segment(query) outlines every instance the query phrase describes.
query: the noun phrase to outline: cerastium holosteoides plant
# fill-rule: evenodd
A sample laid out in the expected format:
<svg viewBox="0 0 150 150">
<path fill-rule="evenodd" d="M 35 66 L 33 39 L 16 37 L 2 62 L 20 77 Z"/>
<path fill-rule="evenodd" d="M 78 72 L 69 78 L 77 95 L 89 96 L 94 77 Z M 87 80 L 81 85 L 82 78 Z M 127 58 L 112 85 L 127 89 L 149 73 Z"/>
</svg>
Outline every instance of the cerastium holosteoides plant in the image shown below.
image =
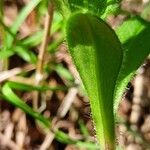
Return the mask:
<svg viewBox="0 0 150 150">
<path fill-rule="evenodd" d="M 64 4 L 70 11 L 69 17 L 67 18 L 66 29 L 66 37 L 70 54 L 71 54 L 73 61 L 79 73 L 88 95 L 90 100 L 91 110 L 96 132 L 98 142 L 100 145 L 100 149 L 109 150 L 115 150 L 115 121 L 114 116 L 116 115 L 116 111 L 118 107 L 119 102 L 128 83 L 131 79 L 140 65 L 144 62 L 144 60 L 148 55 L 150 51 L 150 24 L 141 18 L 139 17 L 135 17 L 131 18 L 123 23 L 117 30 L 116 28 L 116 33 L 103 20 L 106 13 L 107 7 L 110 3 L 114 4 L 116 0 L 112 1 L 107 0 L 100 2 L 99 0 L 101 11 L 99 9 L 97 5 L 93 5 L 98 1 L 94 1 L 82 0 L 76 1 L 70 0 L 72 1 L 65 1 Z M 90 6 L 94 6 L 94 10 L 92 7 L 92 10 Z"/>
<path fill-rule="evenodd" d="M 118 0 L 53 0 L 63 14 L 66 19 L 66 38 L 68 45 L 69 51 L 80 75 L 90 100 L 92 116 L 95 127 L 99 149 L 110 150 L 115 150 L 115 117 L 119 102 L 128 83 L 131 79 L 140 65 L 144 62 L 144 59 L 148 56 L 150 49 L 150 24 L 141 18 L 139 17 L 131 17 L 125 21 L 115 31 L 104 21 L 108 13 L 117 12 Z M 4 55 L 5 51 L 5 57 L 8 57 L 16 53 L 26 61 L 34 63 L 37 59 L 35 55 L 31 55 L 22 46 L 21 52 L 16 49 L 21 47 L 22 45 L 18 44 L 19 42 L 15 39 L 17 32 L 21 24 L 31 10 L 41 2 L 41 0 L 34 0 L 36 1 L 31 1 L 20 15 L 10 30 L 3 24 L 2 20 L 0 20 L 0 25 L 6 30 L 7 36 L 4 44 L 5 46 L 0 53 Z M 42 115 L 34 111 L 15 94 L 12 89 L 18 90 L 29 91 L 35 90 L 39 91 L 52 90 L 58 90 L 60 88 L 40 87 L 11 82 L 6 82 L 2 87 L 2 97 L 16 106 L 20 108 L 37 120 L 43 123 L 47 128 L 51 125 L 50 121 Z M 71 144 L 81 145 L 84 143 L 72 140 L 65 134 L 59 131 L 55 133 L 56 139 Z M 10 50 L 14 46 L 14 51 Z M 13 42 L 14 38 L 17 42 Z M 93 148 L 98 149 L 97 146 Z"/>
</svg>

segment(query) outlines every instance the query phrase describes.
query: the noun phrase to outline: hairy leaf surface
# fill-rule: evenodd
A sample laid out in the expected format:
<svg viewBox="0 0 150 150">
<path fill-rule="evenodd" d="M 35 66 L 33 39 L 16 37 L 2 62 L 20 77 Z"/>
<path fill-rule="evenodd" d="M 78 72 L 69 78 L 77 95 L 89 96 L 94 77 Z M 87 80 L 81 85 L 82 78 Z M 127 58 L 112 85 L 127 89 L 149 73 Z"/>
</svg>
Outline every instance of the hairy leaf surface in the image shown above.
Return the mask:
<svg viewBox="0 0 150 150">
<path fill-rule="evenodd" d="M 69 48 L 70 53 L 77 68 L 90 99 L 92 115 L 93 119 L 96 129 L 97 137 L 103 149 L 107 148 L 114 149 L 115 136 L 114 133 L 114 127 L 113 104 L 113 95 L 116 81 L 120 68 L 122 61 L 122 52 L 121 45 L 117 37 L 112 29 L 104 22 L 100 19 L 90 14 L 77 13 L 71 16 L 67 23 L 66 32 L 67 30 L 67 40 Z"/>
<path fill-rule="evenodd" d="M 124 50 L 124 56 L 122 66 L 118 78 L 116 86 L 115 96 L 114 98 L 115 102 L 114 106 L 115 106 L 114 110 L 116 114 L 119 102 L 124 91 L 128 83 L 132 78 L 136 72 L 136 71 L 144 61 L 149 54 L 150 52 L 150 23 L 148 23 L 140 18 L 135 17 L 128 20 L 121 25 L 116 31 L 117 34 L 123 44 Z"/>
<path fill-rule="evenodd" d="M 106 15 L 105 13 L 108 13 L 113 11 L 113 12 L 117 9 L 116 5 L 117 6 L 119 5 L 119 1 L 117 0 L 62 0 L 64 1 L 60 0 L 55 0 L 55 2 L 58 8 L 65 12 L 66 12 L 68 8 L 71 12 L 79 11 L 82 12 L 90 12 L 96 15 L 100 16 L 105 14 Z M 106 8 L 109 7 L 109 10 Z M 107 9 L 107 12 L 104 11 Z"/>
</svg>

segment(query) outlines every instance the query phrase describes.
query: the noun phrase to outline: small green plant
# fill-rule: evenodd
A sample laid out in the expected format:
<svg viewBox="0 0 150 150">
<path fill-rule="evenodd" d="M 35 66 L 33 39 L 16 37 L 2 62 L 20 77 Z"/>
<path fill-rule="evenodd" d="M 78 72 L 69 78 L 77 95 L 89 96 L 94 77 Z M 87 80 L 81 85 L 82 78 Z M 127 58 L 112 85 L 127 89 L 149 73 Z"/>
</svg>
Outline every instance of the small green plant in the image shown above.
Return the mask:
<svg viewBox="0 0 150 150">
<path fill-rule="evenodd" d="M 100 145 L 100 149 L 109 150 L 115 150 L 115 121 L 114 116 L 116 115 L 116 111 L 118 107 L 119 102 L 128 83 L 134 75 L 139 67 L 144 61 L 148 55 L 150 51 L 150 24 L 141 18 L 139 17 L 132 17 L 126 21 L 114 31 L 109 26 L 106 22 L 102 20 L 110 10 L 110 3 L 112 9 L 118 4 L 115 0 L 93 1 L 84 0 L 72 1 L 65 1 L 62 5 L 67 7 L 70 12 L 66 25 L 66 37 L 70 53 L 82 80 L 89 97 L 91 106 L 92 117 L 94 122 L 97 138 Z M 101 5 L 95 5 L 95 3 L 99 4 Z"/>
<path fill-rule="evenodd" d="M 128 83 L 132 78 L 141 64 L 144 62 L 150 51 L 150 23 L 146 21 L 139 16 L 129 16 L 127 20 L 122 23 L 115 31 L 106 22 L 106 18 L 108 14 L 118 13 L 120 1 L 118 0 L 53 0 L 52 2 L 60 12 L 62 12 L 66 22 L 65 33 L 66 31 L 66 38 L 70 54 L 79 73 L 90 100 L 91 110 L 97 138 L 98 144 L 94 144 L 88 141 L 81 141 L 72 139 L 65 133 L 59 130 L 53 131 L 57 140 L 63 143 L 72 144 L 89 149 L 112 150 L 116 150 L 115 137 L 115 126 L 116 114 L 119 102 L 123 94 Z M 29 37 L 21 39 L 17 39 L 17 33 L 21 25 L 30 12 L 37 6 L 42 3 L 48 3 L 41 0 L 35 0 L 29 2 L 22 10 L 18 16 L 14 24 L 9 28 L 3 23 L 3 15 L 0 13 L 0 26 L 3 44 L 0 48 L 0 59 L 6 59 L 15 54 L 16 54 L 25 61 L 34 64 L 39 60 L 34 52 L 26 50 L 41 43 L 42 36 L 44 31 L 42 30 Z M 46 118 L 40 113 L 34 110 L 23 101 L 13 90 L 24 91 L 39 91 L 41 92 L 49 90 L 53 91 L 58 90 L 66 90 L 67 87 L 52 87 L 40 85 L 36 86 L 15 82 L 9 81 L 2 84 L 0 97 L 6 100 L 22 110 L 34 118 L 47 132 L 51 131 L 51 118 Z M 72 77 L 61 65 L 57 65 L 55 69 L 58 74 L 62 74 L 72 82 Z M 54 52 L 56 48 L 63 40 L 64 36 L 62 35 L 60 39 L 47 47 L 48 51 Z M 52 27 L 52 33 L 63 27 L 62 20 Z M 1 1 L 0 12 L 2 9 L 2 3 Z M 86 136 L 87 136 L 87 132 L 83 131 Z"/>
</svg>

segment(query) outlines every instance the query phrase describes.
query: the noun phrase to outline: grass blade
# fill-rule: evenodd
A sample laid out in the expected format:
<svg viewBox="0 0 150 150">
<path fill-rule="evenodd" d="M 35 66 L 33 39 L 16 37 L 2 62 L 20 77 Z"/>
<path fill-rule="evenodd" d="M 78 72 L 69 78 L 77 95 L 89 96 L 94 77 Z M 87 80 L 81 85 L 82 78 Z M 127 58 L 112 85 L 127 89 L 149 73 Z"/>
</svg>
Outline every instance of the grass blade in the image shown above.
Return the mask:
<svg viewBox="0 0 150 150">
<path fill-rule="evenodd" d="M 11 88 L 12 88 L 10 83 L 6 83 L 2 88 L 2 92 L 4 96 L 4 98 L 17 107 L 21 109 L 28 114 L 34 118 L 40 121 L 48 128 L 50 127 L 50 121 L 46 118 L 44 117 L 39 113 L 35 111 L 30 107 L 21 100 L 23 99 L 21 99 L 13 92 Z"/>
<path fill-rule="evenodd" d="M 12 89 L 26 91 L 33 91 L 35 90 L 40 91 L 53 90 L 51 91 L 60 90 L 65 90 L 65 88 L 63 87 L 57 87 L 41 86 L 34 86 L 26 84 L 20 83 L 10 81 L 6 83 L 5 83 L 3 87 L 2 88 L 2 92 L 4 96 L 5 99 L 17 107 L 21 109 L 25 112 L 30 115 L 34 118 L 42 122 L 45 126 L 49 128 L 50 127 L 50 123 L 49 120 L 44 117 L 39 113 L 34 111 L 33 109 L 23 102 L 23 100 L 18 97 L 13 91 Z"/>
<path fill-rule="evenodd" d="M 17 33 L 17 32 L 22 24 L 26 18 L 31 12 L 41 1 L 42 0 L 33 0 L 29 2 L 22 10 L 14 22 L 15 23 L 11 26 L 11 30 L 12 34 L 16 35 Z M 14 39 L 14 37 L 8 35 L 7 40 L 7 47 L 11 47 Z"/>
<path fill-rule="evenodd" d="M 18 30 L 26 18 L 31 12 L 41 1 L 42 0 L 33 0 L 29 2 L 22 10 L 16 19 L 14 23 L 11 28 L 11 30 L 14 34 L 17 33 Z"/>
</svg>

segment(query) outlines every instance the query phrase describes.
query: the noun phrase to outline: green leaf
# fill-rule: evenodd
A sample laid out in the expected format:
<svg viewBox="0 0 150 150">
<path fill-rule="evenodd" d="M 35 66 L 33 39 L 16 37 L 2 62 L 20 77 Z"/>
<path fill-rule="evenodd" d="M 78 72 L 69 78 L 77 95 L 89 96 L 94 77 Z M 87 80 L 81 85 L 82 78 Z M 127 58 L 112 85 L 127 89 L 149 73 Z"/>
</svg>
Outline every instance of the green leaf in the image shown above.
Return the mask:
<svg viewBox="0 0 150 150">
<path fill-rule="evenodd" d="M 117 9 L 117 8 L 119 4 L 118 0 L 62 0 L 64 1 L 60 0 L 55 0 L 55 2 L 59 9 L 61 9 L 64 14 L 71 15 L 68 12 L 74 12 L 78 11 L 83 12 L 90 12 L 94 14 L 99 16 L 104 15 L 104 12 L 106 17 L 105 9 L 106 10 L 107 9 L 107 14 L 108 12 L 109 11 L 110 13 L 110 9 L 114 11 L 114 10 Z M 115 7 L 113 7 L 113 5 L 117 6 L 116 9 Z M 109 10 L 107 8 L 108 6 L 109 8 Z M 64 12 L 66 12 L 67 10 L 67 13 Z M 110 7 L 111 5 L 111 8 Z"/>
<path fill-rule="evenodd" d="M 23 100 L 19 98 L 12 90 L 13 87 L 14 89 L 15 85 L 14 87 L 11 85 L 11 82 L 9 82 L 5 84 L 2 88 L 2 93 L 4 94 L 4 98 L 14 105 L 20 108 L 25 112 L 41 122 L 42 123 L 48 128 L 50 127 L 50 121 L 39 113 L 35 111 L 30 107 L 22 101 Z"/>
<path fill-rule="evenodd" d="M 31 51 L 27 50 L 29 49 L 23 45 L 16 45 L 18 46 L 11 47 L 11 48 L 6 50 L 5 48 L 1 49 L 0 52 L 0 59 L 5 59 L 15 54 L 16 53 L 18 55 L 24 60 L 31 63 L 35 64 L 37 60 L 37 56 Z"/>
<path fill-rule="evenodd" d="M 145 27 L 145 23 L 144 25 L 141 21 L 138 21 L 140 20 L 136 17 L 129 19 L 128 20 L 123 22 L 123 24 L 122 24 L 116 29 L 116 33 L 118 36 L 121 42 L 121 43 L 125 44 L 129 39 L 133 38 L 139 34 Z"/>
<path fill-rule="evenodd" d="M 41 1 L 42 0 L 33 0 L 29 2 L 21 11 L 15 21 L 11 28 L 11 30 L 13 33 L 17 33 L 18 30 L 26 18 L 32 11 Z"/>
<path fill-rule="evenodd" d="M 43 31 L 39 31 L 37 32 L 32 35 L 30 35 L 30 36 L 25 38 L 20 41 L 21 44 L 24 45 L 28 46 L 29 47 L 38 46 L 36 45 L 40 44 L 41 41 L 43 36 Z"/>
<path fill-rule="evenodd" d="M 13 51 L 17 53 L 20 57 L 26 61 L 31 63 L 36 64 L 37 58 L 37 57 L 33 52 L 28 50 L 26 47 L 22 46 L 15 46 L 13 49 Z"/>
<path fill-rule="evenodd" d="M 115 33 L 107 24 L 97 17 L 90 14 L 77 13 L 71 16 L 67 22 L 66 30 L 67 34 L 67 40 L 69 48 L 70 53 L 80 75 L 87 92 L 90 99 L 91 108 L 93 120 L 96 128 L 97 139 L 100 144 L 102 149 L 109 149 L 113 150 L 115 146 L 114 121 L 113 110 L 113 97 L 116 80 L 119 72 L 122 61 L 122 50 L 121 45 Z"/>
<path fill-rule="evenodd" d="M 31 1 L 23 8 L 14 22 L 14 23 L 11 27 L 11 29 L 10 29 L 13 34 L 16 35 L 17 33 L 17 32 L 22 24 L 26 18 L 31 12 L 41 1 L 42 0 L 33 0 Z M 10 47 L 12 46 L 14 39 L 14 37 L 13 37 L 9 35 L 8 34 L 7 41 L 7 47 L 11 48 Z"/>
<path fill-rule="evenodd" d="M 84 141 L 74 140 L 72 139 L 68 136 L 69 135 L 59 130 L 58 129 L 55 133 L 55 137 L 59 142 L 67 144 L 71 144 L 77 146 L 77 147 L 89 150 L 99 150 L 98 144 L 97 146 L 96 144 L 86 141 L 82 142 Z"/>
<path fill-rule="evenodd" d="M 59 64 L 55 66 L 55 69 L 59 76 L 60 76 L 65 79 L 69 81 L 73 81 L 73 77 L 69 71 L 69 69 L 68 71 L 65 67 L 64 68 L 62 64 Z"/>
<path fill-rule="evenodd" d="M 34 90 L 42 92 L 48 90 L 54 91 L 61 90 L 67 90 L 67 87 L 63 86 L 52 87 L 48 86 L 36 86 L 32 85 L 34 86 L 27 84 L 16 82 L 10 81 L 6 83 L 8 84 L 10 88 L 23 91 L 29 91 L 27 92 L 31 91 L 35 91 Z"/>
<path fill-rule="evenodd" d="M 15 36 L 11 31 L 9 28 L 10 27 L 7 27 L 3 21 L 2 17 L 1 19 L 0 17 L 0 32 L 3 44 L 3 48 L 5 46 L 6 47 L 8 42 L 7 37 L 8 36 L 13 39 Z"/>
<path fill-rule="evenodd" d="M 114 110 L 114 111 L 116 114 L 119 103 L 127 85 L 132 78 L 136 72 L 136 71 L 144 61 L 149 54 L 150 52 L 150 23 L 148 23 L 141 19 L 136 17 L 135 17 L 128 20 L 121 25 L 117 30 L 116 32 L 123 44 L 124 50 L 124 57 L 122 65 L 119 76 L 118 77 L 116 87 L 114 101 L 115 99 Z"/>
<path fill-rule="evenodd" d="M 3 59 L 5 59 L 13 55 L 15 53 L 13 51 L 2 49 L 0 49 L 0 60 Z"/>
<path fill-rule="evenodd" d="M 4 99 L 11 103 L 17 107 L 21 109 L 28 114 L 34 118 L 38 120 L 42 123 L 47 127 L 49 128 L 50 126 L 50 121 L 39 113 L 35 111 L 30 107 L 20 98 L 13 92 L 13 89 L 17 90 L 26 91 L 35 91 L 33 90 L 40 91 L 44 91 L 49 90 L 53 91 L 60 90 L 66 90 L 66 88 L 64 87 L 57 87 L 41 86 L 34 86 L 26 84 L 16 82 L 8 81 L 10 82 L 6 82 L 2 88 L 2 94 L 4 95 Z"/>
</svg>

